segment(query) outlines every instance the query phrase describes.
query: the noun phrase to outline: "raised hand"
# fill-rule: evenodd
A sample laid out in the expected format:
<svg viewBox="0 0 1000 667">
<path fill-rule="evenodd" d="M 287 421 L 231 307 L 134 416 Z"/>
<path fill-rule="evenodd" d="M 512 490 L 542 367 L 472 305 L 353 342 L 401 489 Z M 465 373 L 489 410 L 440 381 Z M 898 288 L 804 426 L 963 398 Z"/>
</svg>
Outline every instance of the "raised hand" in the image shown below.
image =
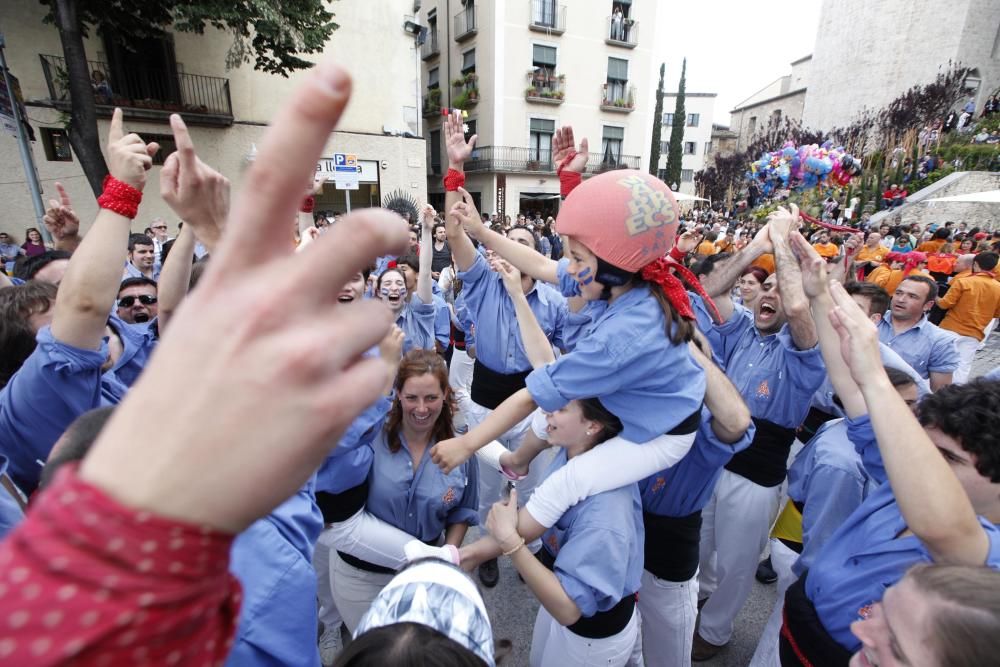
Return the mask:
<svg viewBox="0 0 1000 667">
<path fill-rule="evenodd" d="M 557 167 L 576 150 L 576 155 L 565 168 L 574 172 L 581 173 L 585 171 L 589 156 L 589 144 L 587 138 L 582 138 L 577 149 L 572 127 L 565 126 L 556 130 L 552 140 L 553 161 Z"/>
<path fill-rule="evenodd" d="M 49 206 L 44 215 L 43 222 L 56 243 L 64 239 L 75 237 L 79 234 L 80 219 L 72 208 L 70 197 L 61 183 L 56 181 L 55 186 L 60 199 L 49 199 Z"/>
<path fill-rule="evenodd" d="M 479 135 L 474 135 L 465 141 L 464 123 L 461 112 L 455 111 L 447 117 L 443 124 L 445 133 L 446 147 L 449 163 L 449 167 L 461 171 L 465 162 L 470 158 Z"/>
<path fill-rule="evenodd" d="M 827 265 L 825 261 L 799 232 L 793 232 L 789 238 L 790 245 L 798 261 L 802 278 L 804 292 L 808 298 L 813 299 L 827 291 L 828 287 Z"/>
<path fill-rule="evenodd" d="M 687 231 L 676 238 L 676 245 L 679 251 L 687 254 L 695 250 L 703 238 L 703 235 L 699 232 L 695 230 Z"/>
<path fill-rule="evenodd" d="M 180 218 L 194 230 L 196 236 L 210 251 L 214 250 L 221 236 L 230 209 L 230 182 L 217 171 L 202 162 L 197 155 L 187 127 L 179 115 L 173 114 L 170 119 L 177 150 L 168 157 L 160 174 L 160 186 L 162 198 Z"/>
<path fill-rule="evenodd" d="M 771 243 L 786 241 L 791 233 L 796 230 L 801 224 L 801 220 L 799 216 L 799 210 L 796 204 L 790 203 L 790 209 L 780 207 L 768 216 L 768 225 Z"/>
<path fill-rule="evenodd" d="M 141 191 L 144 187 L 146 182 L 146 173 L 152 166 L 152 157 L 159 149 L 159 145 L 154 142 L 146 144 L 138 134 L 132 133 L 125 136 L 123 126 L 123 116 L 120 108 L 116 108 L 111 121 L 108 135 L 107 152 L 109 173 L 115 178 Z"/>
<path fill-rule="evenodd" d="M 476 449 L 471 447 L 469 443 L 461 436 L 438 442 L 431 450 L 432 461 L 436 464 L 447 474 L 470 459 L 475 453 Z"/>
<path fill-rule="evenodd" d="M 517 490 L 512 488 L 509 499 L 495 502 L 487 517 L 486 526 L 488 532 L 500 545 L 505 552 L 517 546 L 522 539 L 517 531 L 518 521 Z"/>
<path fill-rule="evenodd" d="M 421 212 L 422 214 L 422 224 L 424 229 L 432 230 L 435 224 L 437 213 L 430 203 L 424 205 Z"/>
<path fill-rule="evenodd" d="M 463 200 L 454 205 L 448 215 L 450 224 L 461 224 L 465 231 L 467 233 L 474 238 L 478 238 L 478 234 L 485 228 L 480 215 L 469 192 L 459 186 L 458 190 Z"/>
<path fill-rule="evenodd" d="M 865 387 L 867 383 L 885 375 L 881 360 L 879 344 L 878 329 L 868 316 L 839 283 L 831 282 L 829 289 L 836 307 L 829 312 L 829 318 L 840 339 L 841 345 L 841 354 L 850 371 L 852 377 L 859 387 Z"/>
<path fill-rule="evenodd" d="M 490 259 L 490 267 L 501 276 L 504 286 L 509 294 L 523 294 L 523 289 L 521 281 L 521 273 L 507 261 L 499 257 L 495 256 Z"/>
<path fill-rule="evenodd" d="M 393 318 L 382 302 L 365 299 L 346 305 L 338 303 L 338 289 L 378 256 L 401 253 L 407 246 L 407 227 L 396 215 L 373 208 L 354 213 L 296 256 L 287 242 L 288 228 L 301 203 L 303 188 L 350 97 L 351 81 L 344 69 L 325 61 L 308 72 L 266 132 L 258 158 L 245 174 L 246 185 L 233 203 L 228 228 L 199 285 L 180 308 L 140 379 L 110 420 L 81 468 L 80 475 L 126 505 L 175 519 L 236 533 L 289 497 L 313 474 L 350 422 L 382 393 L 387 376 L 383 360 L 362 355 L 386 336 Z M 148 430 L 148 414 L 172 414 L 165 428 Z M 138 443 L 133 436 L 137 428 L 147 433 Z"/>
</svg>

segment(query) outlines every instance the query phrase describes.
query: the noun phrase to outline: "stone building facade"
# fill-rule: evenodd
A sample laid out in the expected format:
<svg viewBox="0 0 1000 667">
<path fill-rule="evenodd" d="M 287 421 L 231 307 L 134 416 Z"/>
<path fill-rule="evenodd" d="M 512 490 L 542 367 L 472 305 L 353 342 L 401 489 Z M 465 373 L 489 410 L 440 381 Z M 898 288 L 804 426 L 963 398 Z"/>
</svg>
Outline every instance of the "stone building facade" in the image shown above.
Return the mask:
<svg viewBox="0 0 1000 667">
<path fill-rule="evenodd" d="M 757 133 L 768 126 L 772 119 L 788 118 L 795 121 L 801 121 L 811 72 L 811 56 L 806 56 L 791 63 L 791 70 L 789 74 L 780 77 L 737 105 L 731 112 L 730 129 L 737 134 L 736 150 L 742 150 L 749 144 Z"/>
</svg>

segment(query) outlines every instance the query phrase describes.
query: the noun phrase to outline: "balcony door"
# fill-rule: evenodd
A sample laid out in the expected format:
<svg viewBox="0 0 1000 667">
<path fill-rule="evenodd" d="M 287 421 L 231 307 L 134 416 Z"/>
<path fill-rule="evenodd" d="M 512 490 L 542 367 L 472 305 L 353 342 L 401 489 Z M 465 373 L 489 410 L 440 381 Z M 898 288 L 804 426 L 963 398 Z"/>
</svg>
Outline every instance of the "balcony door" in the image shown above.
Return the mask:
<svg viewBox="0 0 1000 667">
<path fill-rule="evenodd" d="M 108 75 L 114 95 L 129 98 L 133 101 L 151 100 L 166 104 L 183 104 L 172 35 L 132 39 L 120 34 L 105 35 L 104 43 L 107 60 Z"/>
</svg>

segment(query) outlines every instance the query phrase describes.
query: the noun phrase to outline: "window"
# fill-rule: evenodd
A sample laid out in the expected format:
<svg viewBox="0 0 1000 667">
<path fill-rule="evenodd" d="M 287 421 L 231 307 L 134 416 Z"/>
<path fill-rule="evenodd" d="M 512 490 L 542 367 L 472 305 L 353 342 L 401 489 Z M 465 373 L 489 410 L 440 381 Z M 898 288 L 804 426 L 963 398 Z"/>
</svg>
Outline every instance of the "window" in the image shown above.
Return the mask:
<svg viewBox="0 0 1000 667">
<path fill-rule="evenodd" d="M 772 113 L 772 122 L 776 122 L 774 123 L 780 122 L 782 116 L 782 112 L 779 108 L 773 112 Z"/>
<path fill-rule="evenodd" d="M 706 142 L 704 146 L 704 153 L 705 155 L 709 155 L 711 153 L 712 149 L 712 142 Z"/>
<path fill-rule="evenodd" d="M 749 118 L 748 127 L 748 134 L 753 135 L 756 129 L 757 117 L 753 116 Z"/>
<path fill-rule="evenodd" d="M 684 155 L 695 155 L 697 150 L 696 146 L 697 146 L 696 142 L 684 142 Z"/>
<path fill-rule="evenodd" d="M 557 67 L 557 49 L 554 47 L 539 45 L 532 46 L 533 52 L 533 59 L 532 63 L 535 68 L 545 68 L 553 70 Z"/>
<path fill-rule="evenodd" d="M 533 0 L 532 23 L 539 26 L 554 28 L 556 19 L 556 0 Z"/>
<path fill-rule="evenodd" d="M 672 126 L 674 117 L 674 113 L 664 113 L 662 119 L 662 125 L 667 126 Z"/>
<path fill-rule="evenodd" d="M 660 150 L 661 154 L 667 154 L 669 150 L 669 141 L 661 141 L 660 144 Z"/>
<path fill-rule="evenodd" d="M 681 174 L 681 182 L 693 182 L 693 177 L 694 171 L 691 169 L 682 169 Z"/>
<path fill-rule="evenodd" d="M 616 100 L 627 99 L 627 94 L 626 89 L 628 81 L 628 60 L 608 57 L 607 90 L 605 101 L 613 103 Z"/>
<path fill-rule="evenodd" d="M 690 113 L 692 114 L 688 114 L 687 121 L 687 127 L 698 127 L 700 119 L 700 114 L 694 113 Z"/>
<path fill-rule="evenodd" d="M 43 127 L 41 130 L 41 136 L 45 154 L 48 161 L 59 161 L 70 162 L 73 160 L 68 135 L 65 129 L 57 128 L 49 128 Z"/>
<path fill-rule="evenodd" d="M 621 162 L 622 147 L 624 135 L 624 127 L 603 126 L 602 156 L 602 164 L 608 164 L 617 165 Z"/>
<path fill-rule="evenodd" d="M 468 130 L 465 134 L 466 140 L 472 136 L 477 134 L 477 120 L 470 119 L 466 120 L 465 124 L 468 128 Z"/>
<path fill-rule="evenodd" d="M 530 123 L 529 152 L 529 160 L 545 163 L 547 164 L 551 162 L 551 142 L 555 129 L 555 120 L 539 119 L 531 118 Z"/>
<path fill-rule="evenodd" d="M 435 89 L 439 88 L 439 68 L 435 67 L 428 71 L 428 80 L 427 89 Z"/>
<path fill-rule="evenodd" d="M 667 170 L 665 169 L 658 169 L 657 176 L 658 179 L 665 182 L 667 177 Z"/>
<path fill-rule="evenodd" d="M 472 49 L 463 53 L 462 73 L 469 73 L 475 71 L 476 67 L 475 49 Z"/>
<path fill-rule="evenodd" d="M 436 175 L 441 173 L 441 130 L 435 130 L 430 132 L 429 143 L 430 165 L 431 173 Z"/>
</svg>

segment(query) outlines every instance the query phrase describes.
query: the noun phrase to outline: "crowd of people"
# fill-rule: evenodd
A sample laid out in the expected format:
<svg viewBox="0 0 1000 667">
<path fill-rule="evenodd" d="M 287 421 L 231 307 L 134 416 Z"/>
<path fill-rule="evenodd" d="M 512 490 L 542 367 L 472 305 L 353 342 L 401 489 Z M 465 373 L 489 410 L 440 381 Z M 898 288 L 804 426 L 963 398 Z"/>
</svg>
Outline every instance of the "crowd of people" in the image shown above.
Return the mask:
<svg viewBox="0 0 1000 667">
<path fill-rule="evenodd" d="M 425 206 L 405 220 L 391 210 L 367 209 L 331 220 L 315 211 L 315 165 L 351 94 L 345 71 L 328 62 L 317 66 L 275 118 L 232 203 L 229 180 L 200 159 L 181 117 L 170 117 L 176 148 L 159 172 L 159 195 L 183 223 L 173 239 L 161 217 L 135 235 L 157 146 L 126 130 L 118 109 L 105 144 L 109 174 L 87 234 L 62 188 L 44 216 L 55 247 L 28 254 L 6 236 L 1 250 L 13 269 L 0 277 L 0 532 L 0 665 L 503 665 L 511 644 L 496 636 L 478 586 L 498 586 L 498 558 L 508 558 L 540 605 L 528 651 L 531 665 L 689 665 L 725 651 L 763 555 L 768 552 L 781 594 L 754 655 L 753 665 L 981 665 L 993 662 L 1000 643 L 1000 368 L 973 380 L 971 362 L 1000 313 L 997 234 L 949 224 L 939 229 L 875 228 L 848 233 L 822 221 L 806 224 L 793 204 L 756 223 L 707 215 L 684 218 L 665 183 L 639 171 L 619 170 L 584 179 L 588 156 L 567 126 L 552 137 L 563 202 L 554 221 L 482 214 L 463 185 L 476 137 L 466 137 L 458 113 L 444 121 L 449 170 L 443 211 Z"/>
</svg>

